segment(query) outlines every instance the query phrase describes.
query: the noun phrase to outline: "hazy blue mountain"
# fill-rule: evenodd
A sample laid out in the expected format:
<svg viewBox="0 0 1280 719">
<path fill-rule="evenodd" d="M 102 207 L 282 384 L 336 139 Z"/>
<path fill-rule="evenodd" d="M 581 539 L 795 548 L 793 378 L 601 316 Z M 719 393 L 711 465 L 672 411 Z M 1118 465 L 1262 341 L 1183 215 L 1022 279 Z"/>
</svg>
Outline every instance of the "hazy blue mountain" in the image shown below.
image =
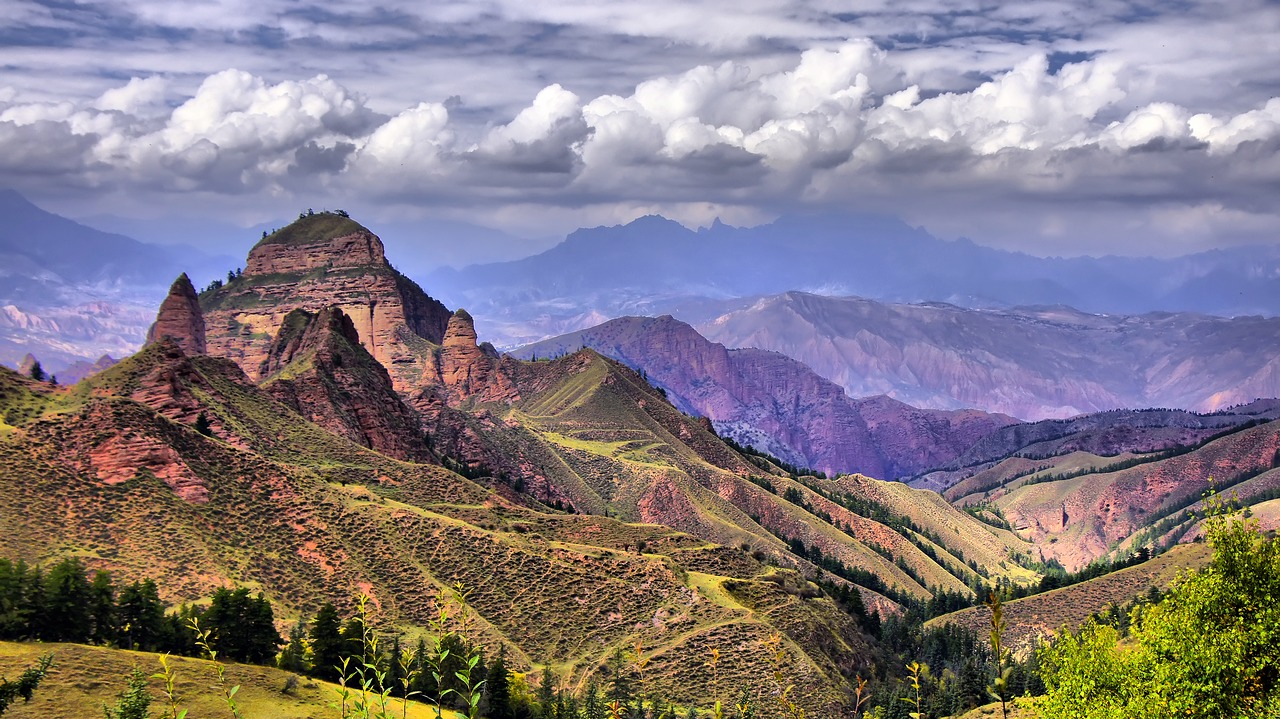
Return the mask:
<svg viewBox="0 0 1280 719">
<path fill-rule="evenodd" d="M 102 231 L 39 208 L 14 190 L 0 190 L 0 362 L 13 367 L 28 352 L 40 360 L 47 370 L 57 373 L 82 361 L 92 362 L 103 355 L 123 356 L 134 352 L 141 344 L 155 309 L 175 277 L 183 271 L 211 278 L 233 267 L 231 258 L 216 257 L 187 246 L 155 246 L 118 234 Z"/>
<path fill-rule="evenodd" d="M 735 228 L 719 223 L 695 232 L 662 217 L 643 217 L 625 225 L 577 230 L 552 249 L 524 259 L 432 273 L 425 284 L 452 306 L 466 306 L 476 316 L 483 333 L 501 346 L 515 346 L 586 326 L 574 318 L 660 314 L 705 298 L 732 298 L 800 290 L 829 295 L 852 295 L 893 302 L 941 301 L 975 309 L 1035 305 L 1068 305 L 1088 312 L 1132 314 L 1153 311 L 1191 311 L 1229 316 L 1280 313 L 1280 247 L 1256 246 L 1209 252 L 1175 259 L 1108 257 L 1044 258 L 980 246 L 968 240 L 944 241 L 891 217 L 872 215 L 787 217 L 755 228 Z"/>
</svg>

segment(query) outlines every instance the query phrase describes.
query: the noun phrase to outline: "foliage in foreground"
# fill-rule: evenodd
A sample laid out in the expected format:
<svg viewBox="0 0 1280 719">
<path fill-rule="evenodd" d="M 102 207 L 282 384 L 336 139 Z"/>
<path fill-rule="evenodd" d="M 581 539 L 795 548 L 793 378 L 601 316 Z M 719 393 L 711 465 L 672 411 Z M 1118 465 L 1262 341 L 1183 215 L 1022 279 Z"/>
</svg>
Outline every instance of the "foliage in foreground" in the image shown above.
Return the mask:
<svg viewBox="0 0 1280 719">
<path fill-rule="evenodd" d="M 1203 570 L 1189 575 L 1159 604 L 1135 608 L 1129 637 L 1124 637 L 1115 629 L 1090 620 L 1077 634 L 1064 633 L 1041 653 L 1042 672 L 1049 691 L 1041 707 L 1045 719 L 1179 717 L 1214 719 L 1221 717 L 1280 717 L 1280 544 L 1280 539 L 1260 535 L 1256 521 L 1219 513 L 1206 522 L 1206 534 L 1214 550 L 1213 562 Z"/>
<path fill-rule="evenodd" d="M 35 690 L 43 679 L 53 662 L 53 655 L 49 654 L 42 657 L 36 665 L 25 670 L 18 680 L 12 682 L 0 676 L 0 714 L 4 713 L 17 699 L 30 700 Z"/>
</svg>

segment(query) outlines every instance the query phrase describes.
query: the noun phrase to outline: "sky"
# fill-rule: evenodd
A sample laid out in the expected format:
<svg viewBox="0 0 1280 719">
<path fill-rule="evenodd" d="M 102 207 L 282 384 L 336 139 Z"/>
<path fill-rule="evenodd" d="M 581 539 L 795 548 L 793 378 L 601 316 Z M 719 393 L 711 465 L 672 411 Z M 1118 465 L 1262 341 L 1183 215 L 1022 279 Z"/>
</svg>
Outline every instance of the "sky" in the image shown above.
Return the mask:
<svg viewBox="0 0 1280 719">
<path fill-rule="evenodd" d="M 76 217 L 110 215 L 177 229 L 200 221 L 247 227 L 290 216 L 303 208 L 343 207 L 372 228 L 425 221 L 467 223 L 538 239 L 657 213 L 696 227 L 719 217 L 730 224 L 752 225 L 804 211 L 886 212 L 943 236 L 1044 255 L 1115 254 L 1168 256 L 1280 237 L 1280 3 L 1263 0 L 1126 0 L 991 2 L 968 0 L 642 0 L 521 0 L 368 2 L 363 0 L 4 0 L 0 10 L 0 182 L 51 209 Z"/>
</svg>

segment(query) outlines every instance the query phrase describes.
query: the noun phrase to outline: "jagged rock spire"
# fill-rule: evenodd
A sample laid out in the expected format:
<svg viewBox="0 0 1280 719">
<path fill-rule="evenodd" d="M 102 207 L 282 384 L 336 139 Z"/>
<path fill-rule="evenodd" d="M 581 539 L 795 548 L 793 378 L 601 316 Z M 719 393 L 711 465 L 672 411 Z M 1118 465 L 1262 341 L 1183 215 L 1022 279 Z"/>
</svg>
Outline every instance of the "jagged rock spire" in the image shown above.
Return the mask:
<svg viewBox="0 0 1280 719">
<path fill-rule="evenodd" d="M 150 345 L 168 336 L 177 343 L 186 354 L 205 354 L 207 350 L 204 318 L 198 300 L 196 291 L 188 276 L 183 272 L 173 283 L 166 298 L 161 305 L 155 322 L 148 331 L 146 344 Z"/>
</svg>

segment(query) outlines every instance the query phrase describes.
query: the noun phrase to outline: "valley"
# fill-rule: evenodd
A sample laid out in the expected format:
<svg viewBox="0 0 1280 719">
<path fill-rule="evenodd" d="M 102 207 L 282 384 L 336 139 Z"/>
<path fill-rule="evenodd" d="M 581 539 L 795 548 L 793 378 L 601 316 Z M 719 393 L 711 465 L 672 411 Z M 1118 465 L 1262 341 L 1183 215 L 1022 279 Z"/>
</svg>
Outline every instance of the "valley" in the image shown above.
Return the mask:
<svg viewBox="0 0 1280 719">
<path fill-rule="evenodd" d="M 778 351 L 727 348 L 673 317 L 625 317 L 505 354 L 484 340 L 470 311 L 448 308 L 388 263 L 381 239 L 342 212 L 305 214 L 255 245 L 241 270 L 201 291 L 182 273 L 165 296 L 142 349 L 68 386 L 0 369 L 0 556 L 38 566 L 71 556 L 122 581 L 155 579 L 165 606 L 201 605 L 220 587 L 250 587 L 270 600 L 280 630 L 310 621 L 325 602 L 350 615 L 360 594 L 374 606 L 374 631 L 410 642 L 428 636 L 441 589 L 465 586 L 474 641 L 521 673 L 551 677 L 564 697 L 618 681 L 617 657 L 630 655 L 647 694 L 684 707 L 705 708 L 768 675 L 793 686 L 813 712 L 832 715 L 848 705 L 858 678 L 869 679 L 883 702 L 894 698 L 903 657 L 922 650 L 948 620 L 972 629 L 988 592 L 1033 593 L 1045 577 L 1150 550 L 1158 558 L 1072 587 L 1010 602 L 1011 640 L 1022 643 L 1167 583 L 1173 567 L 1199 566 L 1203 490 L 1219 486 L 1271 524 L 1280 449 L 1280 404 L 1264 401 L 1207 414 L 1171 410 L 1098 413 L 1034 423 L 974 409 L 921 409 L 884 395 L 854 400 L 842 386 Z M 64 660 L 120 666 L 121 657 L 71 647 Z M 948 690 L 957 706 L 977 699 Z M 23 644 L 6 655 L 31 660 Z M 733 660 L 708 665 L 713 651 Z"/>
</svg>

